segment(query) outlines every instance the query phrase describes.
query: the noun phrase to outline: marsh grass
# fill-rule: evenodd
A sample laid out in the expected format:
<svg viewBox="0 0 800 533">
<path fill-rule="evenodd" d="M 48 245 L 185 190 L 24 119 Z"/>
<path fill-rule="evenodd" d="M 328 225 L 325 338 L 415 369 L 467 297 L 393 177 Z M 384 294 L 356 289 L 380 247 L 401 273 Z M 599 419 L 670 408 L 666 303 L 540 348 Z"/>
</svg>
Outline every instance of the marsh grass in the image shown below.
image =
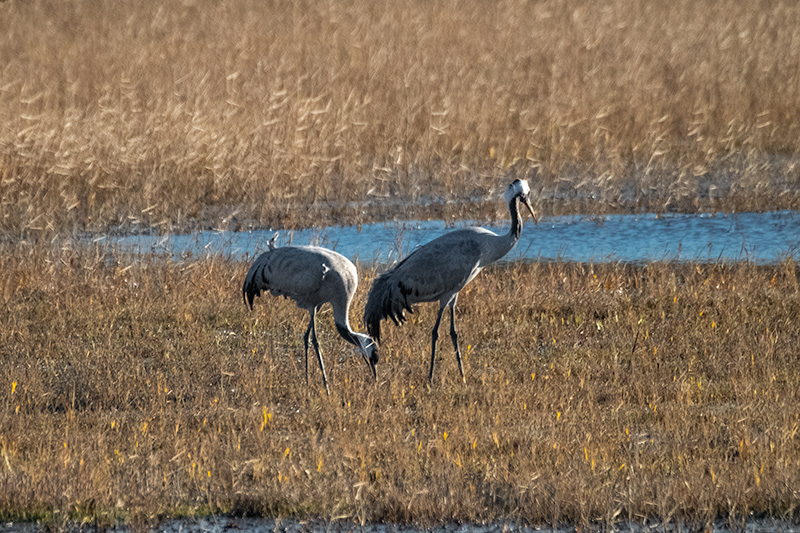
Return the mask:
<svg viewBox="0 0 800 533">
<path fill-rule="evenodd" d="M 220 512 L 289 517 L 347 517 L 353 520 L 429 523 L 507 518 L 537 523 L 612 524 L 616 521 L 652 519 L 706 524 L 718 517 L 738 523 L 753 514 L 796 518 L 800 483 L 800 375 L 796 370 L 800 342 L 798 268 L 792 261 L 775 266 L 706 264 L 627 266 L 623 265 L 521 264 L 487 270 L 461 293 L 459 321 L 468 383 L 461 384 L 449 341 L 444 334 L 433 387 L 426 384 L 430 331 L 436 309 L 422 305 L 402 328 L 386 327 L 378 384 L 372 382 L 364 365 L 335 333 L 329 310 L 320 317 L 320 340 L 333 391 L 327 398 L 312 360 L 309 387 L 303 377 L 302 348 L 305 314 L 283 298 L 259 299 L 253 313 L 241 302 L 240 285 L 248 264 L 215 258 L 186 262 L 107 255 L 99 251 L 50 250 L 19 245 L 1 253 L 0 346 L 0 507 L 3 517 L 141 522 L 165 516 Z M 352 317 L 356 325 L 373 272 L 364 269 Z"/>
<path fill-rule="evenodd" d="M 8 0 L 0 6 L 0 231 L 33 235 L 89 229 L 154 227 L 166 231 L 201 225 L 276 225 L 291 227 L 333 222 L 356 223 L 393 217 L 491 217 L 498 213 L 496 198 L 510 177 L 531 177 L 540 209 L 547 214 L 626 211 L 796 209 L 798 204 L 798 141 L 800 134 L 800 11 L 794 1 L 640 2 L 484 2 L 294 2 L 290 3 L 186 1 L 151 5 L 133 1 L 64 2 Z M 447 205 L 426 206 L 427 198 L 447 198 Z"/>
</svg>

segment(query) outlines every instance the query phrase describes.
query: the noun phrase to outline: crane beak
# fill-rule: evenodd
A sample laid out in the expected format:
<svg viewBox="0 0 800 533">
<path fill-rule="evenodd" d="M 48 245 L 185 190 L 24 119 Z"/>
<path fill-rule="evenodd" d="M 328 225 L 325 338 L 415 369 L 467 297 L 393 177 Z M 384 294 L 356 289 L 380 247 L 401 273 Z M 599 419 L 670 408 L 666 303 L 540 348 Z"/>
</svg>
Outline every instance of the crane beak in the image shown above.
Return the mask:
<svg viewBox="0 0 800 533">
<path fill-rule="evenodd" d="M 377 380 L 377 371 L 376 364 L 377 366 L 378 356 L 373 359 L 369 357 L 365 351 L 359 350 L 363 359 L 368 366 L 373 377 L 376 382 Z"/>
<path fill-rule="evenodd" d="M 524 206 L 528 209 L 532 216 L 533 220 L 535 224 L 538 224 L 538 219 L 532 207 L 529 202 L 529 198 L 521 198 L 521 200 Z"/>
<path fill-rule="evenodd" d="M 364 359 L 368 366 L 373 377 L 376 382 L 377 380 L 377 375 L 376 362 L 370 360 L 367 356 L 362 354 Z"/>
</svg>

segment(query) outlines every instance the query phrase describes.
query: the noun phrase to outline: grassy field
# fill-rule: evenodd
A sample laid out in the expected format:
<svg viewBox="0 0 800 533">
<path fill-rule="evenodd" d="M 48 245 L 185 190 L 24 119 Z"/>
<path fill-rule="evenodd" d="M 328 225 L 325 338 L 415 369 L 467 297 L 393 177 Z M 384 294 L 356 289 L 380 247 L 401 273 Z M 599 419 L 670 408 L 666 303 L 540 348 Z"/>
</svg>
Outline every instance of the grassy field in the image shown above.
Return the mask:
<svg viewBox="0 0 800 533">
<path fill-rule="evenodd" d="M 529 177 L 540 209 L 546 214 L 627 211 L 797 209 L 800 195 L 800 9 L 794 1 L 645 2 L 636 0 L 505 2 L 448 1 L 344 2 L 181 1 L 151 5 L 133 0 L 78 2 L 7 0 L 0 5 L 0 231 L 10 235 L 154 227 L 163 231 L 201 226 L 225 226 L 233 216 L 240 224 L 294 227 L 333 222 L 355 223 L 392 217 L 490 217 L 504 213 L 495 200 L 511 177 Z M 447 198 L 447 205 L 423 206 L 427 198 Z M 386 198 L 404 200 L 386 207 Z"/>
<path fill-rule="evenodd" d="M 290 2 L 183 0 L 179 2 L 0 0 L 0 519 L 41 519 L 58 527 L 70 519 L 144 524 L 160 517 L 225 513 L 419 523 L 508 519 L 546 524 L 609 525 L 620 520 L 681 520 L 703 525 L 720 516 L 735 523 L 755 515 L 797 519 L 800 493 L 800 375 L 797 371 L 800 305 L 798 265 L 530 264 L 490 268 L 461 293 L 459 321 L 468 382 L 461 384 L 447 334 L 442 335 L 435 383 L 425 381 L 434 306 L 423 306 L 403 328 L 386 327 L 378 384 L 334 330 L 329 310 L 320 317 L 320 340 L 332 383 L 327 397 L 315 366 L 306 385 L 301 364 L 305 314 L 286 301 L 267 297 L 250 313 L 239 292 L 248 264 L 216 258 L 177 262 L 55 247 L 50 237 L 83 231 L 182 230 L 200 227 L 291 227 L 429 217 L 468 219 L 508 217 L 499 197 L 511 178 L 526 177 L 541 214 L 798 209 L 800 192 L 800 7 L 793 1 L 508 1 Z M 374 271 L 364 268 L 352 318 L 357 325 Z"/>
<path fill-rule="evenodd" d="M 624 265 L 528 264 L 489 269 L 461 293 L 459 318 L 468 382 L 460 381 L 449 340 L 443 336 L 434 386 L 426 384 L 429 336 L 436 306 L 422 306 L 402 328 L 386 327 L 377 385 L 364 364 L 335 333 L 329 309 L 320 316 L 320 340 L 331 380 L 331 397 L 325 395 L 318 369 L 312 365 L 309 387 L 303 378 L 302 339 L 307 316 L 286 300 L 267 297 L 250 313 L 238 292 L 248 264 L 217 259 L 183 262 L 106 256 L 99 252 L 17 247 L 0 255 L 0 340 L 0 515 L 4 518 L 30 518 L 146 521 L 162 516 L 228 511 L 276 516 L 348 517 L 357 521 L 475 521 L 501 517 L 539 523 L 608 524 L 624 519 L 682 520 L 703 524 L 719 516 L 735 522 L 757 514 L 793 519 L 800 501 L 800 375 L 797 371 L 797 348 L 800 344 L 800 269 L 792 261 L 768 268 L 751 265 Z M 364 268 L 352 318 L 360 330 L 359 313 L 374 272 Z"/>
</svg>

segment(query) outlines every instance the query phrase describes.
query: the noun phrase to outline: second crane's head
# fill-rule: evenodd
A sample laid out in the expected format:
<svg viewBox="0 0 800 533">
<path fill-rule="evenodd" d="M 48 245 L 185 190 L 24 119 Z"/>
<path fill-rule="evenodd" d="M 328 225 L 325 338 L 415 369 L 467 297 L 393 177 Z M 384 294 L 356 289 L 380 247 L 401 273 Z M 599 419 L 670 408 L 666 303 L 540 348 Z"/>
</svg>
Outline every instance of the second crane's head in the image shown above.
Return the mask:
<svg viewBox="0 0 800 533">
<path fill-rule="evenodd" d="M 536 215 L 530 203 L 530 188 L 526 180 L 519 179 L 515 179 L 507 188 L 504 195 L 506 202 L 510 204 L 517 200 L 525 206 L 532 215 L 534 222 L 538 222 Z"/>
<path fill-rule="evenodd" d="M 358 343 L 356 351 L 361 354 L 364 360 L 367 364 L 374 378 L 377 379 L 377 373 L 376 366 L 379 361 L 378 345 L 372 338 L 367 335 L 355 333 Z"/>
</svg>

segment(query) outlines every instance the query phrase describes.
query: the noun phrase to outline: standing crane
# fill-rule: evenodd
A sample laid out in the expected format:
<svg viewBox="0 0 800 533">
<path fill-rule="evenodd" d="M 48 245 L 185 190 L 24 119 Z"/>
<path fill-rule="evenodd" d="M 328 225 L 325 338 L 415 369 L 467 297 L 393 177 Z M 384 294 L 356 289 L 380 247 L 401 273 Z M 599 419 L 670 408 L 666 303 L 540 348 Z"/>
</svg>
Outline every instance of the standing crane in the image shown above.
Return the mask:
<svg viewBox="0 0 800 533">
<path fill-rule="evenodd" d="M 310 337 L 318 359 L 326 392 L 330 394 L 323 360 L 317 340 L 315 322 L 316 314 L 322 305 L 329 302 L 333 309 L 334 321 L 338 333 L 360 353 L 372 373 L 373 378 L 377 379 L 376 365 L 379 359 L 377 345 L 369 336 L 353 331 L 349 323 L 349 308 L 357 287 L 358 279 L 356 267 L 350 260 L 335 251 L 315 246 L 297 246 L 275 247 L 276 234 L 269 242 L 269 250 L 260 255 L 249 269 L 242 288 L 244 301 L 253 309 L 253 299 L 263 291 L 267 291 L 274 296 L 282 296 L 292 299 L 300 308 L 308 311 L 311 317 L 304 337 L 306 382 L 308 382 L 308 353 Z"/>
<path fill-rule="evenodd" d="M 527 181 L 517 179 L 507 187 L 504 197 L 511 215 L 511 229 L 506 235 L 498 235 L 481 227 L 470 227 L 449 232 L 418 248 L 391 269 L 376 278 L 369 292 L 365 308 L 364 317 L 370 336 L 380 343 L 381 337 L 380 324 L 382 319 L 391 318 L 398 326 L 405 321 L 404 310 L 413 313 L 412 305 L 417 303 L 439 301 L 440 308 L 432 332 L 430 368 L 428 378 L 432 383 L 439 326 L 445 306 L 450 308 L 450 332 L 462 380 L 465 381 L 462 361 L 455 324 L 455 309 L 459 292 L 465 286 L 486 266 L 502 258 L 516 245 L 522 231 L 522 220 L 519 210 L 519 203 L 526 205 L 536 223 L 536 216 L 529 202 L 530 190 Z"/>
</svg>

